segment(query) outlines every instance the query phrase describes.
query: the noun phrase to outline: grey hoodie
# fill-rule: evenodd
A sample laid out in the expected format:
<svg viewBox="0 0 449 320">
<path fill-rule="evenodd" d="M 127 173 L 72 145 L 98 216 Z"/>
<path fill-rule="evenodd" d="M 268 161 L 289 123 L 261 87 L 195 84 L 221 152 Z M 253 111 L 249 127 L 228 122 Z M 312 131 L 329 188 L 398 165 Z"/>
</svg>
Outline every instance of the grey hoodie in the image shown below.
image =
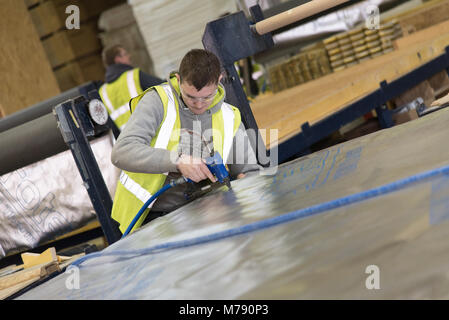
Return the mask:
<svg viewBox="0 0 449 320">
<path fill-rule="evenodd" d="M 132 172 L 159 174 L 169 172 L 165 185 L 171 180 L 181 176 L 172 160 L 177 158 L 179 153 L 206 158 L 209 154 L 209 150 L 213 150 L 211 131 L 212 125 L 212 114 L 220 110 L 225 94 L 223 94 L 223 99 L 213 107 L 201 115 L 197 115 L 191 112 L 168 81 L 179 104 L 179 113 L 181 125 L 181 131 L 180 140 L 177 152 L 158 148 L 152 148 L 150 144 L 163 119 L 164 109 L 161 99 L 155 90 L 151 90 L 144 95 L 133 112 L 127 124 L 121 133 L 113 148 L 111 157 L 112 163 L 120 169 Z M 243 123 L 241 123 L 233 141 L 233 146 L 227 162 L 232 180 L 240 173 L 245 173 L 250 171 L 259 170 L 254 152 L 250 145 Z M 187 202 L 183 194 L 188 185 L 184 184 L 170 189 L 160 196 L 153 206 L 152 210 L 168 212 L 173 210 Z"/>
</svg>

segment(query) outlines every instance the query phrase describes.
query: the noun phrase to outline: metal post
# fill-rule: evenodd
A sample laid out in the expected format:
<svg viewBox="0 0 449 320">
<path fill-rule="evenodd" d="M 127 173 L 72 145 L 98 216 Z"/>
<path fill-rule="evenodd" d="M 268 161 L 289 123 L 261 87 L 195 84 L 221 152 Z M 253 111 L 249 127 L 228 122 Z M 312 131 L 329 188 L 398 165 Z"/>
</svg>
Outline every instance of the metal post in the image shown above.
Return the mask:
<svg viewBox="0 0 449 320">
<path fill-rule="evenodd" d="M 93 124 L 87 121 L 86 108 L 87 99 L 81 97 L 73 100 L 70 100 L 55 107 L 54 113 L 58 121 L 58 125 L 65 142 L 69 146 L 76 163 L 89 196 L 95 210 L 102 229 L 108 243 L 111 244 L 122 238 L 116 222 L 110 216 L 112 208 L 112 200 L 87 138 L 85 132 L 92 134 L 94 131 Z"/>
</svg>

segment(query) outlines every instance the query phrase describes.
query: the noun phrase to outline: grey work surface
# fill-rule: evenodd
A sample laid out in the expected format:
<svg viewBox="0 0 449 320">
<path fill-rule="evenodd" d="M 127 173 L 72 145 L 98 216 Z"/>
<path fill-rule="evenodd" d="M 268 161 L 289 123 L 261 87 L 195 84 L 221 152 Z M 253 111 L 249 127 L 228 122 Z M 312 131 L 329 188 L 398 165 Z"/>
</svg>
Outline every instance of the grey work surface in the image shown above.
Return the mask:
<svg viewBox="0 0 449 320">
<path fill-rule="evenodd" d="M 275 176 L 262 176 L 255 173 L 242 180 L 232 182 L 233 190 L 228 192 L 225 187 L 154 221 L 102 251 L 102 254 L 121 254 L 93 258 L 82 263 L 79 272 L 79 289 L 69 289 L 73 273 L 62 274 L 18 298 L 23 299 L 449 299 L 449 174 L 439 174 L 422 181 L 410 183 L 392 192 L 383 193 L 348 204 L 341 202 L 336 208 L 281 222 L 301 210 L 389 184 L 427 171 L 449 166 L 449 109 L 439 111 L 422 118 L 323 150 L 280 166 Z M 227 230 L 242 230 L 241 234 L 213 241 L 213 234 Z M 128 251 L 168 244 L 165 248 L 144 254 L 126 255 Z M 209 241 L 189 246 L 187 240 L 209 235 Z M 244 226 L 256 222 L 264 228 L 246 232 Z M 372 278 L 377 274 L 380 289 L 369 289 Z M 373 266 L 377 267 L 379 273 L 365 273 Z M 278 224 L 268 226 L 263 223 L 277 221 L 270 218 L 280 219 Z M 182 245 L 172 249 L 169 243 Z"/>
</svg>

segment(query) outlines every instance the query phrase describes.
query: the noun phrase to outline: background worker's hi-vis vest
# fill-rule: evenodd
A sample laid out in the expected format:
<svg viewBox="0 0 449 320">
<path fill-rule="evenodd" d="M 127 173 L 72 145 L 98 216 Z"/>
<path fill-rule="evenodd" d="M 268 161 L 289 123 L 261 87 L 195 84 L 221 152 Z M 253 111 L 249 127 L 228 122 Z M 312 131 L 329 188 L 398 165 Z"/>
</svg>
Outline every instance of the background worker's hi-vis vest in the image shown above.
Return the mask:
<svg viewBox="0 0 449 320">
<path fill-rule="evenodd" d="M 122 171 L 117 185 L 111 217 L 119 223 L 121 232 L 124 233 L 135 216 L 150 197 L 163 187 L 168 173 L 158 174 L 132 173 L 133 172 Z M 155 89 L 158 93 L 162 101 L 164 108 L 164 117 L 150 145 L 155 148 L 161 148 L 172 151 L 177 151 L 180 137 L 180 125 L 179 106 L 170 86 L 166 83 L 148 89 L 142 94 L 130 101 L 131 110 L 133 111 L 140 100 L 149 90 Z M 238 109 L 224 102 L 223 102 L 220 110 L 212 114 L 213 144 L 214 150 L 220 152 L 225 162 L 230 154 L 233 143 L 234 136 L 241 123 L 241 116 Z M 131 232 L 139 228 L 145 219 L 156 199 L 150 204 L 148 208 L 136 223 Z M 219 102 L 224 95 L 221 87 L 218 92 L 209 108 L 211 108 Z M 171 81 L 176 91 L 179 93 L 179 87 L 176 78 L 172 78 Z"/>
<path fill-rule="evenodd" d="M 131 115 L 130 111 L 129 104 L 130 99 L 135 97 L 142 93 L 142 89 L 140 83 L 139 72 L 139 68 L 134 68 L 134 69 L 124 72 L 118 79 L 111 83 L 106 83 L 101 86 L 99 92 L 102 100 L 106 107 L 110 117 L 121 131 L 123 129 Z"/>
</svg>

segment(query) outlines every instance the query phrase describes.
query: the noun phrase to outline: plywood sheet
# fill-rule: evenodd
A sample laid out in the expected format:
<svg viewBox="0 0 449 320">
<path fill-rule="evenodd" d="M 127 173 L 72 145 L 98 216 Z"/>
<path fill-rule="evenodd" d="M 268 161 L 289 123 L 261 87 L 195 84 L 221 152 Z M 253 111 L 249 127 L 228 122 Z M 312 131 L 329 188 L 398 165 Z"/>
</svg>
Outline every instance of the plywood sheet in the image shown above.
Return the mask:
<svg viewBox="0 0 449 320">
<path fill-rule="evenodd" d="M 0 42 L 7 45 L 0 46 L 0 73 L 2 76 L 0 82 L 0 103 L 3 107 L 7 115 L 19 110 L 50 98 L 59 94 L 60 90 L 57 83 L 41 43 L 37 32 L 32 22 L 28 11 L 23 1 L 9 0 L 1 0 L 1 7 L 3 14 L 0 20 Z"/>
</svg>

